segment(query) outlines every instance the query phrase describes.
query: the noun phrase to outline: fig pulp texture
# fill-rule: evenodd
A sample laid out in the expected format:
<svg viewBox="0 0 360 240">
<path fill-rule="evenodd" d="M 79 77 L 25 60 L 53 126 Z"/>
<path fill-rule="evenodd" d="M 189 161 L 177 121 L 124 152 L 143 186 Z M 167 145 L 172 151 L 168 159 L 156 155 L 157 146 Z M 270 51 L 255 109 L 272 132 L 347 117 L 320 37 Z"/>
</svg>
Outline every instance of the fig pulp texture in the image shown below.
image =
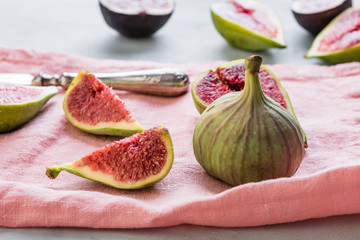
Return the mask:
<svg viewBox="0 0 360 240">
<path fill-rule="evenodd" d="M 129 136 L 135 133 L 142 132 L 144 129 L 132 115 L 125 105 L 111 88 L 105 85 L 92 74 L 90 72 L 82 70 L 72 82 L 66 92 L 63 107 L 67 119 L 76 127 L 84 131 L 95 134 L 121 136 Z"/>
<path fill-rule="evenodd" d="M 173 12 L 175 5 L 173 0 L 99 0 L 100 8 L 106 23 L 121 34 L 131 38 L 142 38 L 149 37 L 161 28 L 169 19 Z"/>
<path fill-rule="evenodd" d="M 300 25 L 311 33 L 315 36 L 333 19 L 342 12 L 353 5 L 351 0 L 293 0 L 291 7 L 296 20 Z"/>
<path fill-rule="evenodd" d="M 313 43 L 311 47 L 305 56 L 307 58 L 319 58 L 328 62 L 333 63 L 339 63 L 355 61 L 360 61 L 360 8 L 349 8 L 334 19 L 318 34 Z"/>
<path fill-rule="evenodd" d="M 171 168 L 174 156 L 172 143 L 170 135 L 168 131 L 165 127 L 160 126 L 152 128 L 105 146 L 88 155 L 73 162 L 58 166 L 47 167 L 46 174 L 50 179 L 55 179 L 62 170 L 95 181 L 117 188 L 126 189 L 134 189 L 143 188 L 152 185 L 165 177 Z"/>
<path fill-rule="evenodd" d="M 237 48 L 248 50 L 262 50 L 274 47 L 278 48 L 282 48 L 286 47 L 285 41 L 283 36 L 282 27 L 276 15 L 270 8 L 259 2 L 251 0 L 228 0 L 214 3 L 211 7 L 211 11 L 212 19 L 216 29 L 229 44 Z"/>
<path fill-rule="evenodd" d="M 58 93 L 57 87 L 43 87 L 21 86 L 9 84 L 2 84 L 0 87 L 0 133 L 7 132 L 12 130 L 24 124 L 34 117 L 38 111 L 42 108 L 49 99 Z"/>
<path fill-rule="evenodd" d="M 292 176 L 297 170 L 304 156 L 304 138 L 302 130 L 296 119 L 279 104 L 264 94 L 259 81 L 259 71 L 262 59 L 258 56 L 252 56 L 245 60 L 245 86 L 243 91 L 230 93 L 223 96 L 214 101 L 201 115 L 196 125 L 193 136 L 193 147 L 195 156 L 200 165 L 212 176 L 232 185 L 238 185 L 250 182 L 256 182 L 268 179 Z"/>
<path fill-rule="evenodd" d="M 214 100 L 228 93 L 236 91 L 242 91 L 245 85 L 245 72 L 244 59 L 240 59 L 232 61 L 220 66 L 215 70 L 209 70 L 196 77 L 191 86 L 191 91 L 195 105 L 201 114 Z M 261 66 L 259 72 L 260 81 L 264 92 L 270 97 L 279 103 L 290 112 L 293 113 L 293 109 L 290 100 L 286 91 L 281 85 L 279 80 L 269 69 L 262 65 Z"/>
</svg>

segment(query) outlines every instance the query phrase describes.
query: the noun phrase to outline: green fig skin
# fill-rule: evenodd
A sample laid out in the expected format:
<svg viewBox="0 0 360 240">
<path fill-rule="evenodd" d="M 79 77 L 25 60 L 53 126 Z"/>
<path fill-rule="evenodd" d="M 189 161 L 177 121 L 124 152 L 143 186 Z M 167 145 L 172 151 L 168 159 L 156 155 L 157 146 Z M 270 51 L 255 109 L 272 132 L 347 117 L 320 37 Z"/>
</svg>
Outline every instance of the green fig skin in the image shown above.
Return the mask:
<svg viewBox="0 0 360 240">
<path fill-rule="evenodd" d="M 87 165 L 79 165 L 78 162 L 82 162 L 82 158 L 73 162 L 51 166 L 46 168 L 46 176 L 52 179 L 56 179 L 62 170 L 80 177 L 104 184 L 105 185 L 120 189 L 139 189 L 151 186 L 163 179 L 169 172 L 172 166 L 174 159 L 174 154 L 173 143 L 169 132 L 167 128 L 161 126 L 156 129 L 145 130 L 146 132 L 159 131 L 161 135 L 159 140 L 166 146 L 166 156 L 165 163 L 159 172 L 150 174 L 145 177 L 142 177 L 136 180 L 136 176 L 129 181 L 124 181 L 117 179 L 115 175 L 111 173 L 111 169 L 107 169 L 110 171 L 105 171 L 97 169 L 93 169 Z M 107 145 L 91 154 L 97 154 L 98 151 L 102 151 L 101 156 L 103 158 L 112 157 L 116 156 L 113 161 L 119 161 L 122 157 L 126 158 L 127 163 L 123 166 L 118 162 L 111 162 L 111 168 L 119 168 L 125 172 L 132 174 L 139 172 L 142 169 L 137 167 L 138 162 L 126 152 L 125 153 L 120 151 L 122 142 L 131 142 L 134 135 L 126 139 L 123 139 L 117 142 Z M 146 148 L 141 149 L 141 140 L 133 143 L 133 148 L 137 148 L 137 155 L 141 157 L 143 151 L 149 153 Z M 160 157 L 161 152 L 157 151 L 157 156 L 144 160 L 146 165 L 157 162 Z M 106 159 L 95 158 L 96 164 L 103 165 Z M 153 142 L 151 145 L 156 147 L 157 142 Z M 130 162 L 135 161 L 135 166 Z M 151 171 L 151 168 L 145 171 Z"/>
<path fill-rule="evenodd" d="M 196 90 L 196 88 L 200 81 L 207 75 L 210 70 L 207 71 L 197 76 L 194 80 L 191 85 L 191 92 L 194 103 L 196 108 L 200 114 L 209 106 L 201 100 L 198 96 Z M 295 113 L 288 94 L 281 84 L 280 81 L 274 73 L 268 68 L 262 65 L 259 67 L 265 70 L 273 77 L 276 82 L 277 87 L 278 86 L 279 90 L 283 96 L 287 106 L 289 112 L 296 118 Z M 240 65 L 244 64 L 245 59 L 238 59 L 226 63 L 218 67 L 217 66 L 217 70 L 224 68 L 229 68 L 235 65 Z"/>
<path fill-rule="evenodd" d="M 81 83 L 82 79 L 89 75 L 91 75 L 89 71 L 81 70 L 78 75 L 78 76 L 74 78 L 66 92 L 65 97 L 63 103 L 63 109 L 66 117 L 71 124 L 79 129 L 93 134 L 102 135 L 108 135 L 124 137 L 129 136 L 144 131 L 144 129 L 139 122 L 135 119 L 131 122 L 124 121 L 116 122 L 117 121 L 111 122 L 106 122 L 100 123 L 93 125 L 89 124 L 81 119 L 76 119 L 69 110 L 69 105 L 68 100 L 72 94 L 73 89 L 76 89 L 77 85 Z"/>
<path fill-rule="evenodd" d="M 347 48 L 332 52 L 321 52 L 317 51 L 317 50 L 322 39 L 324 34 L 325 34 L 334 27 L 331 27 L 342 18 L 346 14 L 351 11 L 360 11 L 360 9 L 356 9 L 352 7 L 350 7 L 335 18 L 317 35 L 308 51 L 305 55 L 305 58 L 318 58 L 329 63 L 334 64 L 350 62 L 356 61 L 360 61 L 360 45 L 359 43 Z"/>
<path fill-rule="evenodd" d="M 199 98 L 197 94 L 196 89 L 198 82 L 206 76 L 210 71 L 209 69 L 208 71 L 204 72 L 196 77 L 194 81 L 192 82 L 191 87 L 191 93 L 194 104 L 197 110 L 200 114 L 206 109 L 207 105 Z"/>
<path fill-rule="evenodd" d="M 200 165 L 212 176 L 234 186 L 250 182 L 257 182 L 268 179 L 292 176 L 297 170 L 304 156 L 304 137 L 301 127 L 293 116 L 277 103 L 262 92 L 258 75 L 261 59 L 257 55 L 246 59 L 245 89 L 241 92 L 229 93 L 214 101 L 201 115 L 196 125 L 193 136 L 193 148 L 195 156 Z"/>
<path fill-rule="evenodd" d="M 11 104 L 0 104 L 0 133 L 3 133 L 11 131 L 23 125 L 33 118 L 36 114 L 47 102 L 51 98 L 58 93 L 57 87 L 30 87 L 30 86 L 26 88 L 36 88 L 43 89 L 42 93 L 39 97 L 28 102 L 23 103 Z"/>
<path fill-rule="evenodd" d="M 194 104 L 196 108 L 200 114 L 203 113 L 206 108 L 210 106 L 205 103 L 205 102 L 201 100 L 197 93 L 197 89 L 196 91 L 197 86 L 202 79 L 208 74 L 210 70 L 208 70 L 195 78 L 191 85 L 191 92 Z M 281 85 L 280 81 L 275 74 L 266 67 L 262 65 L 259 67 L 267 71 L 274 79 L 279 90 L 284 98 L 284 100 L 286 103 L 287 109 L 286 109 L 296 120 L 299 124 L 300 126 L 300 123 L 296 115 L 291 102 L 288 94 L 284 87 Z M 224 64 L 218 67 L 217 70 L 224 68 L 229 68 L 235 65 L 240 65 L 244 64 L 245 59 L 237 59 L 239 60 L 234 60 Z M 305 132 L 303 131 L 304 140 L 305 146 L 306 149 L 307 147 L 307 138 Z"/>
<path fill-rule="evenodd" d="M 282 29 L 281 25 L 276 16 L 274 12 L 272 15 L 276 20 L 279 33 L 281 37 L 277 40 L 272 39 L 252 31 L 237 24 L 227 20 L 217 14 L 214 10 L 214 5 L 219 3 L 215 3 L 210 11 L 213 23 L 216 29 L 225 40 L 231 45 L 236 48 L 252 51 L 258 51 L 267 49 L 272 48 L 286 48 L 286 44 L 284 39 L 282 35 Z M 269 11 L 273 12 L 269 8 L 268 12 Z M 268 7 L 262 6 L 263 8 Z"/>
<path fill-rule="evenodd" d="M 211 10 L 211 14 L 215 28 L 226 41 L 232 46 L 236 48 L 241 49 L 252 51 L 258 51 L 267 49 L 272 48 L 286 48 L 286 44 L 274 41 L 269 38 L 263 36 L 250 31 L 240 26 L 226 20 L 222 18 L 217 15 Z M 224 29 L 224 25 L 228 26 Z"/>
<path fill-rule="evenodd" d="M 305 58 L 318 58 L 329 63 L 334 64 L 350 62 L 356 61 L 360 61 L 360 44 L 357 45 L 343 50 L 341 50 L 336 52 L 328 53 L 322 53 L 324 54 L 318 53 L 314 53 L 312 49 L 315 49 L 316 44 L 311 50 L 307 51 L 309 52 L 305 55 Z"/>
</svg>

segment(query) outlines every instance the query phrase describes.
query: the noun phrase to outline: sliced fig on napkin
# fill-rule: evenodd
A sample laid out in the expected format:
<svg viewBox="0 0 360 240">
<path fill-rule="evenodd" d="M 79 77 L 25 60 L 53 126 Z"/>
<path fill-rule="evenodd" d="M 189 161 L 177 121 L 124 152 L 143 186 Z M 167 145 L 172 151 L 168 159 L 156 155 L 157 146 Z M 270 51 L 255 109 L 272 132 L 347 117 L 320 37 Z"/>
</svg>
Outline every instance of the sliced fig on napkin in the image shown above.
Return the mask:
<svg viewBox="0 0 360 240">
<path fill-rule="evenodd" d="M 94 134 L 121 136 L 129 136 L 135 133 L 142 132 L 144 129 L 137 121 L 126 107 L 124 102 L 118 97 L 114 91 L 99 80 L 91 73 L 83 70 L 78 75 L 72 82 L 66 92 L 63 104 L 63 108 L 67 118 L 75 127 Z"/>
<path fill-rule="evenodd" d="M 59 166 L 48 167 L 45 174 L 52 179 L 56 178 L 61 171 L 64 170 L 73 174 L 114 187 L 124 189 L 134 189 L 143 188 L 152 185 L 165 177 L 170 170 L 173 162 L 174 155 L 172 141 L 168 130 L 164 127 L 160 126 L 149 129 L 142 132 L 112 143 L 103 147 L 84 157 L 76 161 Z"/>
<path fill-rule="evenodd" d="M 2 84 L 0 87 L 0 133 L 7 132 L 12 130 L 24 124 L 34 117 L 36 114 L 51 97 L 58 93 L 57 87 L 44 87 L 22 86 L 15 85 L 9 84 Z"/>
</svg>

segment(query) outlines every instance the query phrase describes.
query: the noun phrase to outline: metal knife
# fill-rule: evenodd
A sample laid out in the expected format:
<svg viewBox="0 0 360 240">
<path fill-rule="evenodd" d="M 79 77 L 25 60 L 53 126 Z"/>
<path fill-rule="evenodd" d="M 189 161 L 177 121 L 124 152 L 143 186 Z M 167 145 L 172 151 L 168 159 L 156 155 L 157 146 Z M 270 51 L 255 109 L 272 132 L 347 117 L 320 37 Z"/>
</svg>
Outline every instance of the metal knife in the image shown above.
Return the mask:
<svg viewBox="0 0 360 240">
<path fill-rule="evenodd" d="M 159 69 L 152 69 L 133 71 L 110 73 L 94 73 L 95 76 L 105 84 L 111 86 L 113 89 L 130 91 L 140 93 L 162 96 L 178 96 L 187 92 L 189 85 L 189 79 L 187 74 L 180 69 L 168 68 L 161 68 Z M 70 73 L 66 72 L 61 75 L 53 75 L 40 73 L 36 76 L 29 74 L 5 73 L 0 73 L 0 82 L 3 82 L 15 84 L 39 86 L 62 86 L 65 90 L 69 86 L 73 78 L 77 76 L 77 73 Z"/>
</svg>

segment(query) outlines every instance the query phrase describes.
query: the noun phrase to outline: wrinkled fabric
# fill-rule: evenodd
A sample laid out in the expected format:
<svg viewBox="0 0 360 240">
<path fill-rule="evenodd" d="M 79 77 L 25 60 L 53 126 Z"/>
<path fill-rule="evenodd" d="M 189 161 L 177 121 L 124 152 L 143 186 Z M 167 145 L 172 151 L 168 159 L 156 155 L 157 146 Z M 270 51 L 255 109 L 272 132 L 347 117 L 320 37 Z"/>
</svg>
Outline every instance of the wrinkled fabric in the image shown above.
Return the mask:
<svg viewBox="0 0 360 240">
<path fill-rule="evenodd" d="M 168 128 L 173 141 L 175 157 L 172 169 L 164 179 L 153 186 L 142 190 L 120 190 L 63 172 L 53 181 L 45 176 L 45 167 L 71 162 L 103 146 L 119 139 L 118 137 L 93 135 L 77 129 L 68 122 L 62 108 L 63 90 L 49 101 L 32 120 L 17 130 L 0 135 L 0 225 L 8 227 L 47 227 L 58 226 L 104 228 L 143 228 L 168 226 L 186 223 L 191 224 L 228 227 L 256 226 L 345 214 L 360 213 L 360 62 L 329 66 L 268 65 L 287 90 L 298 118 L 307 136 L 309 146 L 299 169 L 293 177 L 269 180 L 232 187 L 207 175 L 195 159 L 192 148 L 192 133 L 199 115 L 193 103 L 190 93 L 174 98 L 159 97 L 119 91 L 119 96 L 139 122 L 147 129 L 161 124 Z M 181 65 L 149 62 L 92 59 L 79 56 L 46 52 L 0 48 L 0 72 L 45 73 L 79 72 L 82 68 L 94 72 L 111 72 L 162 67 L 176 67 L 184 69 L 192 80 L 199 74 L 209 69 L 214 69 L 223 62 L 199 63 Z"/>
</svg>

